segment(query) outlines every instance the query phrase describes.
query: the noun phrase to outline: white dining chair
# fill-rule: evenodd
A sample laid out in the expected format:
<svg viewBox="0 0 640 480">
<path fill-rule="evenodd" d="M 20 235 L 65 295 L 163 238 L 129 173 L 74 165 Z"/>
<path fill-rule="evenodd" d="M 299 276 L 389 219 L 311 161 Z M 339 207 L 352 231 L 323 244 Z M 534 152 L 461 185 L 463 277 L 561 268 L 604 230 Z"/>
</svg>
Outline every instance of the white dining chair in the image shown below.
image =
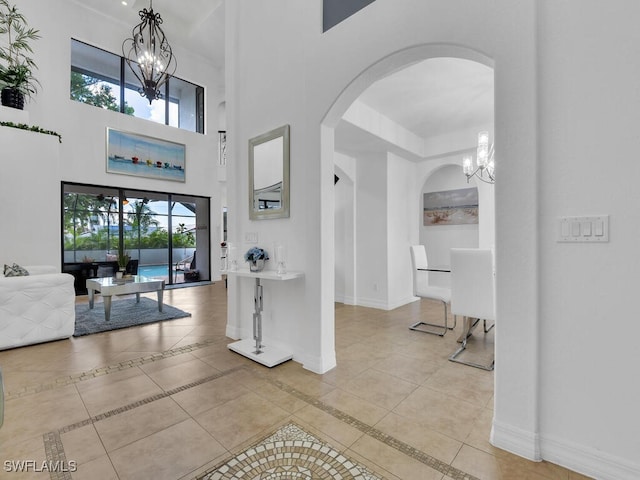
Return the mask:
<svg viewBox="0 0 640 480">
<path fill-rule="evenodd" d="M 489 332 L 495 325 L 495 281 L 493 255 L 492 249 L 451 249 L 451 312 L 464 317 L 464 326 L 461 341 L 461 346 L 450 356 L 449 360 L 488 370 L 493 370 L 493 360 L 488 364 L 482 364 L 467 360 L 463 360 L 457 357 L 467 348 L 467 340 L 478 323 L 482 321 L 485 334 Z M 487 321 L 493 322 L 488 326 Z"/>
<path fill-rule="evenodd" d="M 428 265 L 426 251 L 424 245 L 412 245 L 410 248 L 413 278 L 413 296 L 441 301 L 444 308 L 444 320 L 443 325 L 424 322 L 420 321 L 410 326 L 411 330 L 442 336 L 446 334 L 447 330 L 454 330 L 457 321 L 455 315 L 453 328 L 448 326 L 448 305 L 451 299 L 451 290 L 447 288 L 429 285 Z M 423 326 L 436 328 L 436 330 L 420 328 Z"/>
</svg>

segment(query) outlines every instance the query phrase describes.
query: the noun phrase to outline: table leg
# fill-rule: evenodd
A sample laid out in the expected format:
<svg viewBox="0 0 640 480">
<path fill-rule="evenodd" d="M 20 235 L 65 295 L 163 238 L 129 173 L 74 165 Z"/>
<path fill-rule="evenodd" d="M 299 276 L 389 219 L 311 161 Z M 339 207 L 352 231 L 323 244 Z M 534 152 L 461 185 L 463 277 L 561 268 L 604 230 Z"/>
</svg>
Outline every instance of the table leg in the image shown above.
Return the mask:
<svg viewBox="0 0 640 480">
<path fill-rule="evenodd" d="M 103 299 L 105 312 L 105 321 L 110 321 L 111 305 L 111 297 L 110 295 L 106 296 L 103 295 Z"/>
<path fill-rule="evenodd" d="M 88 289 L 89 304 L 89 308 L 92 309 L 94 308 L 94 295 L 95 291 L 92 289 Z"/>
<path fill-rule="evenodd" d="M 255 351 L 252 353 L 259 354 L 263 353 L 261 349 L 263 347 L 262 343 L 262 319 L 261 312 L 263 308 L 262 289 L 260 282 L 260 278 L 256 278 L 256 281 L 254 293 L 254 303 L 253 326 L 253 334 L 255 342 Z"/>
<path fill-rule="evenodd" d="M 157 299 L 159 313 L 163 311 L 163 289 L 159 289 L 157 292 Z"/>
<path fill-rule="evenodd" d="M 138 292 L 136 292 L 136 303 L 140 303 L 140 293 Z"/>
</svg>

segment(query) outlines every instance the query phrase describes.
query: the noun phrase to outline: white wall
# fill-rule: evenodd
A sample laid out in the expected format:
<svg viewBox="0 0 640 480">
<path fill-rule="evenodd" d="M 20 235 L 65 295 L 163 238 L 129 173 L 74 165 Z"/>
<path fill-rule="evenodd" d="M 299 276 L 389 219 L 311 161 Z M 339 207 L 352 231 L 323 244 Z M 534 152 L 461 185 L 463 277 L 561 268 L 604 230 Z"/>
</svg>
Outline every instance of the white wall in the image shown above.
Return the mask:
<svg viewBox="0 0 640 480">
<path fill-rule="evenodd" d="M 313 134 L 306 126 L 305 118 L 314 108 L 306 110 L 308 99 L 304 65 L 308 40 L 320 34 L 314 28 L 315 20 L 321 21 L 321 5 L 317 3 L 282 1 L 272 3 L 240 2 L 226 2 L 225 73 L 226 103 L 228 138 L 228 156 L 234 163 L 227 168 L 228 183 L 236 187 L 228 190 L 229 226 L 229 241 L 237 246 L 240 256 L 252 245 L 245 241 L 247 233 L 256 233 L 257 244 L 266 248 L 278 241 L 288 241 L 288 269 L 304 271 L 304 279 L 288 282 L 272 282 L 264 286 L 264 294 L 270 303 L 263 325 L 264 342 L 293 349 L 295 360 L 320 373 L 335 366 L 334 328 L 332 323 L 323 323 L 318 320 L 327 315 L 333 316 L 333 304 L 335 265 L 333 252 L 322 252 L 317 226 L 324 223 L 334 243 L 334 159 L 322 166 L 311 161 L 320 146 L 309 147 Z M 290 218 L 251 221 L 248 217 L 248 139 L 285 124 L 291 124 L 291 207 Z M 250 280 L 231 277 L 228 283 L 228 314 L 227 335 L 233 338 L 251 337 L 253 286 Z M 326 181 L 323 186 L 330 198 L 324 201 L 318 181 L 321 177 Z M 317 292 L 330 288 L 330 298 L 322 298 Z M 267 262 L 267 269 L 274 269 L 272 262 Z M 316 142 L 320 135 L 315 132 Z"/>
<path fill-rule="evenodd" d="M 57 137 L 13 128 L 0 127 L 0 140 L 2 171 L 0 175 L 0 219 L 2 227 L 0 237 L 0 265 L 16 263 L 20 265 L 50 265 L 59 266 L 61 262 L 61 235 L 57 233 L 60 229 L 60 207 L 61 199 L 59 183 L 51 180 L 60 176 L 60 145 Z M 16 123 L 9 108 L 0 106 L 3 120 Z"/>
<path fill-rule="evenodd" d="M 546 458 L 599 478 L 628 479 L 640 477 L 637 409 L 640 385 L 634 380 L 639 356 L 632 343 L 640 332 L 632 302 L 638 266 L 635 244 L 639 236 L 634 183 L 640 139 L 632 126 L 640 124 L 636 81 L 640 76 L 638 57 L 640 5 L 633 0 L 595 1 L 479 0 L 475 2 L 453 2 L 449 0 L 407 0 L 400 9 L 394 0 L 379 0 L 322 35 L 320 3 L 275 0 L 263 3 L 240 0 L 227 4 L 227 81 L 230 128 L 238 191 L 230 193 L 230 207 L 238 213 L 233 235 L 242 240 L 245 232 L 257 231 L 262 242 L 280 235 L 296 241 L 291 262 L 306 273 L 301 285 L 282 285 L 283 295 L 274 301 L 282 312 L 270 334 L 290 344 L 298 361 L 320 373 L 334 366 L 333 329 L 334 259 L 333 129 L 352 102 L 375 80 L 411 62 L 444 54 L 481 61 L 495 68 L 495 134 L 498 182 L 495 186 L 497 297 L 495 400 L 492 443 L 532 459 Z M 251 223 L 247 216 L 246 145 L 248 138 L 284 123 L 292 125 L 292 218 Z M 559 245 L 554 242 L 557 215 L 610 213 L 611 241 L 604 245 Z M 250 322 L 251 289 L 230 283 L 229 332 Z"/>
<path fill-rule="evenodd" d="M 392 153 L 363 154 L 356 159 L 336 152 L 336 170 L 340 172 L 341 179 L 335 189 L 335 301 L 389 310 L 413 301 L 409 246 L 416 242 L 418 226 L 415 220 L 414 209 L 416 164 Z M 355 173 L 355 182 L 347 174 L 347 170 Z"/>
<path fill-rule="evenodd" d="M 377 308 L 386 308 L 389 300 L 388 279 L 389 274 L 387 260 L 388 256 L 387 215 L 388 188 L 387 181 L 387 157 L 383 152 L 357 158 L 357 176 L 356 203 L 357 207 L 356 224 L 356 270 L 357 274 L 356 289 L 357 304 Z"/>
<path fill-rule="evenodd" d="M 387 289 L 388 293 L 387 308 L 392 309 L 414 300 L 413 293 L 412 271 L 410 258 L 409 247 L 414 243 L 418 229 L 414 216 L 413 203 L 416 195 L 415 178 L 416 164 L 392 153 L 388 153 L 386 177 L 388 195 L 386 200 L 387 236 Z"/>
<path fill-rule="evenodd" d="M 637 186 L 640 117 L 640 98 L 638 94 L 640 32 L 636 26 L 640 17 L 640 3 L 632 0 L 617 0 L 606 4 L 592 1 L 542 2 L 539 12 L 540 114 L 540 237 L 542 282 L 540 288 L 540 335 L 544 340 L 540 366 L 540 423 L 542 455 L 547 458 L 585 469 L 597 478 L 640 478 L 640 413 L 640 384 L 636 370 L 640 364 L 640 351 L 635 344 L 640 332 L 635 303 L 638 287 L 640 223 L 637 218 L 640 195 Z M 558 216 L 610 214 L 610 242 L 602 244 L 561 244 L 556 242 Z"/>
<path fill-rule="evenodd" d="M 34 58 L 38 66 L 37 77 L 42 85 L 33 101 L 26 105 L 31 124 L 59 132 L 64 142 L 52 150 L 51 159 L 46 152 L 43 161 L 50 159 L 53 163 L 59 154 L 59 169 L 46 178 L 47 191 L 56 190 L 57 196 L 50 202 L 34 197 L 24 190 L 24 185 L 30 183 L 26 177 L 9 185 L 11 195 L 29 202 L 35 202 L 45 223 L 54 219 L 44 238 L 41 230 L 42 222 L 33 222 L 30 227 L 34 237 L 53 242 L 60 242 L 60 181 L 66 181 L 207 196 L 211 196 L 211 231 L 216 232 L 220 227 L 220 206 L 215 158 L 217 154 L 217 106 L 221 100 L 222 92 L 221 73 L 202 58 L 180 48 L 177 42 L 171 41 L 179 64 L 176 75 L 206 88 L 207 129 L 212 135 L 202 135 L 82 104 L 69 99 L 70 41 L 72 37 L 119 54 L 122 42 L 130 33 L 132 26 L 139 21 L 136 10 L 122 9 L 133 16 L 120 22 L 112 21 L 70 0 L 58 0 L 50 2 L 33 2 L 18 0 L 16 4 L 31 26 L 40 30 L 42 39 L 34 43 Z M 185 144 L 187 154 L 185 183 L 105 173 L 105 135 L 107 126 Z M 9 256 L 28 257 L 27 246 L 16 239 L 9 247 L 12 252 Z M 212 258 L 219 258 L 219 243 L 214 236 Z M 213 261 L 212 278 L 220 278 L 218 261 Z M 48 263 L 60 265 L 59 243 L 58 252 Z M 31 174 L 39 175 L 38 169 L 32 169 Z"/>
<path fill-rule="evenodd" d="M 356 257 L 357 251 L 355 243 L 356 239 L 355 221 L 356 215 L 356 209 L 355 192 L 357 187 L 354 181 L 356 160 L 348 156 L 336 153 L 335 158 L 336 165 L 335 173 L 340 179 L 335 185 L 335 301 L 351 305 L 356 304 Z"/>
</svg>

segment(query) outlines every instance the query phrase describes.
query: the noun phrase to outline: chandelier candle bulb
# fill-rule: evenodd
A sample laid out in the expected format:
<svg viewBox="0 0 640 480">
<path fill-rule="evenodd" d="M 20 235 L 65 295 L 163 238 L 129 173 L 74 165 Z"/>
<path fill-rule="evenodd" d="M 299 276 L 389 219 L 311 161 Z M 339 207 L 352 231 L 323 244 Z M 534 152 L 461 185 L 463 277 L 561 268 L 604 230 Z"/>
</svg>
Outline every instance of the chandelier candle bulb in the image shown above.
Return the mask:
<svg viewBox="0 0 640 480">
<path fill-rule="evenodd" d="M 489 150 L 488 146 L 489 142 L 488 137 L 488 132 L 484 131 L 478 134 L 477 160 L 477 162 L 480 167 L 486 167 L 488 162 L 488 150 Z"/>
<path fill-rule="evenodd" d="M 465 175 L 471 175 L 473 172 L 472 157 L 469 155 L 463 157 L 463 171 Z"/>
</svg>

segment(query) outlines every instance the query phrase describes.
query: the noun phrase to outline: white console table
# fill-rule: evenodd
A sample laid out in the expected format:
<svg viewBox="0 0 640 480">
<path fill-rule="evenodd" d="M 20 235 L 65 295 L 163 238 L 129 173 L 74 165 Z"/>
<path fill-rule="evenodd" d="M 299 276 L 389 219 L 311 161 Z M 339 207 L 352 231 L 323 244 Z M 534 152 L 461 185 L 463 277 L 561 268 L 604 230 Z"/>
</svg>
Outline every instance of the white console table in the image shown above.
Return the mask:
<svg viewBox="0 0 640 480">
<path fill-rule="evenodd" d="M 263 297 L 261 280 L 286 281 L 304 277 L 304 273 L 295 271 L 287 272 L 283 274 L 278 274 L 274 271 L 251 272 L 250 270 L 240 269 L 234 271 L 226 271 L 227 275 L 234 275 L 238 277 L 255 278 L 254 299 L 253 328 L 253 339 L 245 339 L 227 345 L 229 349 L 268 367 L 272 367 L 293 358 L 293 353 L 288 351 L 271 346 L 264 345 L 262 342 L 262 317 Z"/>
</svg>

